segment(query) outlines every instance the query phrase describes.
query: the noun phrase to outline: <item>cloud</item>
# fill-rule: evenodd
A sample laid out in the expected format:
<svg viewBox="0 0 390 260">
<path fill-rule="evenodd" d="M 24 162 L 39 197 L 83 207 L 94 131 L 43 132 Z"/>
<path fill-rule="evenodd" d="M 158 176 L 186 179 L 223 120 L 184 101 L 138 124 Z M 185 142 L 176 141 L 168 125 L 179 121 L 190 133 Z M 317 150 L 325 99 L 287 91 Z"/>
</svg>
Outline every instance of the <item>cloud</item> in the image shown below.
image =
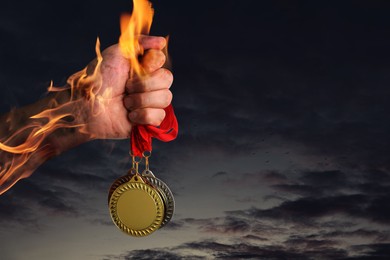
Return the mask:
<svg viewBox="0 0 390 260">
<path fill-rule="evenodd" d="M 370 64 L 386 64 L 386 59 L 378 53 L 387 52 L 386 47 L 371 39 L 383 34 L 381 26 L 369 26 L 353 15 L 364 11 L 361 6 L 350 6 L 354 11 L 347 23 L 340 15 L 335 14 L 330 21 L 328 14 L 336 10 L 327 10 L 313 6 L 288 8 L 281 11 L 284 15 L 280 16 L 278 3 L 264 9 L 274 11 L 275 16 L 264 15 L 257 23 L 256 29 L 263 36 L 255 40 L 252 33 L 228 40 L 240 47 L 242 42 L 253 43 L 245 45 L 245 51 L 227 51 L 222 47 L 215 49 L 202 45 L 190 55 L 191 64 L 180 59 L 174 89 L 178 114 L 182 128 L 180 144 L 192 147 L 218 147 L 229 152 L 240 153 L 249 153 L 260 147 L 263 139 L 269 139 L 271 133 L 287 142 L 296 142 L 306 147 L 306 152 L 322 156 L 341 164 L 353 166 L 389 166 L 386 156 L 390 152 L 388 147 L 390 126 L 386 111 L 390 108 L 385 98 L 388 94 L 386 70 L 380 67 L 373 68 Z M 363 33 L 371 36 L 361 40 L 361 31 L 357 32 L 353 21 L 370 30 Z M 310 15 L 307 8 L 315 8 L 317 16 Z M 362 53 L 370 53 L 364 61 L 358 59 Z M 177 52 L 177 57 L 187 54 L 184 49 Z M 265 16 L 269 19 L 264 24 L 260 22 Z M 302 22 L 301 15 L 307 18 L 309 22 Z M 355 48 L 348 48 L 353 41 Z M 322 41 L 325 34 L 328 41 Z M 218 42 L 217 36 L 210 36 Z M 313 35 L 313 27 L 318 28 Z M 246 7 L 239 7 L 250 12 Z"/>
<path fill-rule="evenodd" d="M 275 185 L 273 186 L 276 190 L 285 192 L 291 194 L 295 194 L 305 196 L 314 194 L 318 194 L 318 190 L 316 188 L 309 185 L 295 184 L 282 184 L 278 185 Z"/>
<path fill-rule="evenodd" d="M 346 231 L 351 227 L 341 225 L 333 226 L 332 231 L 327 233 L 319 226 L 313 226 L 308 229 L 304 228 L 299 232 L 294 231 L 289 225 L 284 225 L 286 228 L 275 228 L 276 223 L 263 224 L 261 228 L 255 229 L 256 223 L 259 225 L 259 220 L 255 219 L 247 220 L 245 227 L 250 226 L 250 229 L 234 229 L 238 226 L 242 226 L 245 220 L 237 221 L 232 221 L 230 216 L 226 216 L 225 222 L 222 218 L 205 219 L 200 221 L 187 220 L 193 224 L 199 225 L 199 229 L 208 234 L 208 238 L 190 242 L 185 242 L 173 247 L 153 248 L 145 250 L 134 250 L 118 255 L 106 256 L 104 259 L 185 259 L 302 259 L 377 259 L 372 257 L 383 257 L 388 256 L 389 244 L 384 241 L 384 243 L 376 243 L 383 233 L 374 230 L 356 229 L 350 231 Z M 374 243 L 361 245 L 352 243 L 358 238 L 364 238 L 366 242 L 370 240 Z M 204 228 L 204 224 L 208 221 L 210 226 L 217 224 L 216 228 L 212 229 Z M 218 224 L 221 222 L 225 224 L 225 228 Z"/>
<path fill-rule="evenodd" d="M 352 260 L 357 259 L 362 260 L 367 259 L 387 259 L 390 254 L 390 243 L 378 243 L 376 244 L 369 244 L 359 245 L 353 246 L 353 250 L 355 250 L 362 253 L 360 254 L 362 255 L 355 257 L 351 257 L 350 259 Z"/>
<path fill-rule="evenodd" d="M 274 185 L 273 188 L 284 191 L 310 197 L 318 197 L 333 194 L 333 195 L 342 193 L 349 190 L 353 189 L 354 181 L 354 177 L 352 173 L 349 177 L 346 173 L 339 170 L 317 171 L 304 171 L 298 179 L 285 184 L 278 185 Z"/>
<path fill-rule="evenodd" d="M 319 237 L 326 238 L 338 238 L 342 239 L 355 238 L 360 238 L 371 239 L 374 241 L 386 241 L 390 240 L 390 230 L 377 230 L 361 228 L 360 229 L 350 230 L 352 231 L 347 231 L 333 230 L 329 232 L 325 232 L 321 234 L 319 234 Z"/>
<path fill-rule="evenodd" d="M 169 249 L 148 249 L 144 250 L 134 250 L 124 254 L 120 256 L 107 256 L 103 258 L 103 260 L 107 260 L 120 259 L 128 260 L 132 259 L 139 260 L 147 260 L 152 259 L 150 260 L 169 259 L 175 260 L 186 259 L 180 255 L 176 253 L 169 251 Z M 196 259 L 198 258 L 193 258 Z"/>
<path fill-rule="evenodd" d="M 243 243 L 231 244 L 218 242 L 210 240 L 203 241 L 197 241 L 188 243 L 184 243 L 176 247 L 170 248 L 165 248 L 142 250 L 135 250 L 127 253 L 119 258 L 115 256 L 104 258 L 105 260 L 112 259 L 168 259 L 192 259 L 272 259 L 311 259 L 315 258 L 334 259 L 339 259 L 348 255 L 345 251 L 338 249 L 324 247 L 325 243 L 318 242 L 310 251 L 305 251 L 293 246 L 289 247 L 285 246 L 267 246 L 255 245 L 248 243 Z M 316 248 L 319 244 L 321 245 L 321 249 Z"/>
<path fill-rule="evenodd" d="M 244 211 L 240 211 L 230 212 L 233 214 L 251 217 L 251 218 L 281 220 L 288 222 L 293 222 L 305 225 L 317 225 L 316 219 L 332 216 L 343 216 L 352 219 L 364 219 L 378 223 L 385 224 L 390 224 L 389 219 L 390 219 L 388 201 L 390 197 L 388 196 L 371 197 L 363 194 L 352 194 L 350 195 L 343 195 L 323 197 L 318 198 L 312 197 L 305 197 L 290 201 L 283 201 L 280 205 L 267 209 L 260 209 L 254 208 Z"/>
<path fill-rule="evenodd" d="M 263 183 L 271 189 L 267 194 L 271 194 L 273 189 L 278 197 L 273 203 L 262 207 L 261 201 L 253 201 L 253 207 L 248 209 L 227 211 L 224 216 L 209 218 L 187 218 L 174 220 L 175 226 L 174 230 L 195 230 L 209 240 L 200 240 L 193 243 L 184 243 L 175 249 L 171 248 L 169 252 L 176 252 L 183 257 L 181 249 L 196 250 L 194 255 L 215 258 L 245 258 L 262 258 L 267 254 L 272 258 L 275 254 L 275 260 L 284 255 L 301 259 L 314 259 L 322 257 L 326 259 L 352 259 L 356 256 L 366 257 L 367 253 L 353 247 L 364 241 L 367 245 L 380 243 L 384 244 L 388 242 L 390 237 L 388 196 L 389 173 L 382 171 L 361 171 L 355 170 L 330 170 L 326 171 L 316 170 L 303 170 L 293 174 L 288 170 L 284 172 L 272 171 L 261 171 L 239 175 L 241 187 L 245 189 L 256 183 Z M 217 178 L 222 177 L 224 185 L 238 175 L 218 173 Z M 237 248 L 241 248 L 243 241 L 254 248 L 244 248 L 251 251 L 240 252 Z"/>
<path fill-rule="evenodd" d="M 212 175 L 212 178 L 220 177 L 224 177 L 224 176 L 228 175 L 228 173 L 224 171 L 220 171 Z"/>
<path fill-rule="evenodd" d="M 171 221 L 167 223 L 164 227 L 165 230 L 179 230 L 183 228 L 185 224 L 184 225 L 184 221 L 178 220 L 171 220 Z"/>
<path fill-rule="evenodd" d="M 341 260 L 368 259 L 387 259 L 390 248 L 390 244 L 386 243 L 353 246 L 352 250 L 355 254 L 349 255 L 347 251 L 342 249 L 333 248 L 336 242 L 324 240 L 315 240 L 308 241 L 304 239 L 291 239 L 283 245 L 266 246 L 264 245 L 255 245 L 247 243 L 240 243 L 234 244 L 222 243 L 210 240 L 200 241 L 196 241 L 188 243 L 184 243 L 178 246 L 170 248 L 161 248 L 141 250 L 133 250 L 119 256 L 106 256 L 103 260 L 120 259 L 136 259 L 140 260 L 145 259 L 212 259 L 282 259 L 337 259 Z"/>
<path fill-rule="evenodd" d="M 275 171 L 270 171 L 265 174 L 264 173 L 263 180 L 266 181 L 268 183 L 275 183 L 279 184 L 284 183 L 289 179 L 283 174 L 279 172 Z"/>
<path fill-rule="evenodd" d="M 5 194 L 0 197 L 0 221 L 3 229 L 3 225 L 8 228 L 14 226 L 18 224 L 31 225 L 36 225 L 36 220 L 32 217 L 34 213 L 31 207 L 19 203 L 13 196 L 8 194 Z"/>
<path fill-rule="evenodd" d="M 211 259 L 238 259 L 242 258 L 255 259 L 263 258 L 272 259 L 369 259 L 388 255 L 390 235 L 389 221 L 387 200 L 389 201 L 388 193 L 384 192 L 382 188 L 388 184 L 388 173 L 378 172 L 373 181 L 369 178 L 369 174 L 354 173 L 350 174 L 337 170 L 335 171 L 303 171 L 297 175 L 292 175 L 276 172 L 264 172 L 256 174 L 256 180 L 265 180 L 271 188 L 280 191 L 282 186 L 286 187 L 283 195 L 285 199 L 274 205 L 267 208 L 254 207 L 243 210 L 227 211 L 224 216 L 209 218 L 187 218 L 174 220 L 173 232 L 180 230 L 194 230 L 205 239 L 183 243 L 174 247 L 132 251 L 125 254 L 128 258 L 144 256 L 157 257 L 165 253 L 173 254 L 171 258 L 193 259 L 200 258 Z M 368 182 L 372 187 L 365 193 L 361 186 Z M 288 196 L 288 194 L 299 194 L 299 196 Z M 374 193 L 375 187 L 380 191 Z"/>
<path fill-rule="evenodd" d="M 23 179 L 16 184 L 12 189 L 8 191 L 0 197 L 0 222 L 9 225 L 17 225 L 21 224 L 26 227 L 39 227 L 44 222 L 40 221 L 43 215 L 49 216 L 51 215 L 78 216 L 79 212 L 78 206 L 74 204 L 74 198 L 80 197 L 80 194 L 65 187 L 46 183 L 41 181 L 35 181 L 31 179 Z"/>
<path fill-rule="evenodd" d="M 200 228 L 205 232 L 209 232 L 214 234 L 219 233 L 227 234 L 231 233 L 233 234 L 242 233 L 246 233 L 250 231 L 251 225 L 244 220 L 236 217 L 232 217 L 228 216 L 229 217 L 224 218 L 222 222 L 216 221 L 210 222 Z"/>
</svg>

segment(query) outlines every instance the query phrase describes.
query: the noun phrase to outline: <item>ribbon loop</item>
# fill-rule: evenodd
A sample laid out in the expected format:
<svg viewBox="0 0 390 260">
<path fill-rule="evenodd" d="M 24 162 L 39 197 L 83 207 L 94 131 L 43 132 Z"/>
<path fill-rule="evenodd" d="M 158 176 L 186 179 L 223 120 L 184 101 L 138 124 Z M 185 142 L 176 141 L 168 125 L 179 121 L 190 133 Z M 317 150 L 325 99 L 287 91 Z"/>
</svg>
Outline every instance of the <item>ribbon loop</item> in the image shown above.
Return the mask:
<svg viewBox="0 0 390 260">
<path fill-rule="evenodd" d="M 170 105 L 164 109 L 166 114 L 166 115 L 159 127 L 148 125 L 139 125 L 133 126 L 131 133 L 131 151 L 134 156 L 142 156 L 143 152 L 152 151 L 152 138 L 155 138 L 161 141 L 168 142 L 173 140 L 177 137 L 178 131 L 178 124 L 177 119 L 174 113 L 173 107 L 170 103 Z"/>
</svg>

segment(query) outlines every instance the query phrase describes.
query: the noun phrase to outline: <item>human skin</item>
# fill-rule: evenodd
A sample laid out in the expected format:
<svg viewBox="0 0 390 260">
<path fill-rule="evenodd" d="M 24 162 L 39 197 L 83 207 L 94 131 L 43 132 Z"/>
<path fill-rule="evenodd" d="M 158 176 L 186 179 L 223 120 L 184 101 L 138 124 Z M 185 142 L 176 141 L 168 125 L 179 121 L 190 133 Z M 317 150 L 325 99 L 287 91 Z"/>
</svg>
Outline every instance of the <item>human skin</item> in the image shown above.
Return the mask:
<svg viewBox="0 0 390 260">
<path fill-rule="evenodd" d="M 165 116 L 164 108 L 171 104 L 172 94 L 169 89 L 173 81 L 173 76 L 170 71 L 162 67 L 166 60 L 163 50 L 167 42 L 164 37 L 141 36 L 139 42 L 145 51 L 140 61 L 145 73 L 144 77 L 129 77 L 130 67 L 129 60 L 122 55 L 118 45 L 110 46 L 102 52 L 103 61 L 100 66 L 101 84 L 99 90 L 95 92 L 96 96 L 103 95 L 108 90 L 110 94 L 109 98 L 98 105 L 99 113 L 95 113 L 96 106 L 91 106 L 90 101 L 85 96 L 79 95 L 70 104 L 70 91 L 62 91 L 50 94 L 46 97 L 30 105 L 15 109 L 0 117 L 0 142 L 4 142 L 9 136 L 16 136 L 6 144 L 14 147 L 23 143 L 31 131 L 27 130 L 15 135 L 18 130 L 35 123 L 43 125 L 42 119 L 31 117 L 49 109 L 58 108 L 57 113 L 69 113 L 73 115 L 72 124 L 82 126 L 83 131 L 79 131 L 76 127 L 60 127 L 43 138 L 38 148 L 29 154 L 28 160 L 24 161 L 11 175 L 7 170 L 10 160 L 22 161 L 23 153 L 11 153 L 0 149 L 0 194 L 13 185 L 18 179 L 29 176 L 34 170 L 50 158 L 85 142 L 96 139 L 121 139 L 128 138 L 134 124 L 147 124 L 157 126 L 161 123 Z M 87 74 L 93 72 L 97 63 L 95 59 L 87 66 Z"/>
<path fill-rule="evenodd" d="M 103 57 L 103 62 L 101 67 L 101 71 L 103 79 L 103 86 L 99 91 L 104 92 L 106 88 L 112 88 L 112 100 L 111 104 L 101 116 L 95 117 L 89 120 L 90 125 L 94 124 L 99 125 L 97 132 L 90 131 L 99 138 L 128 138 L 131 130 L 132 122 L 138 124 L 147 124 L 157 126 L 161 123 L 165 116 L 164 108 L 170 104 L 172 99 L 172 94 L 169 89 L 173 80 L 172 72 L 162 67 L 165 62 L 165 56 L 162 50 L 166 44 L 166 40 L 161 37 L 142 37 L 140 40 L 141 45 L 147 50 L 141 61 L 142 66 L 147 74 L 141 79 L 138 77 L 129 78 L 129 73 L 130 65 L 128 60 L 121 55 L 118 45 L 111 46 L 102 53 Z"/>
</svg>

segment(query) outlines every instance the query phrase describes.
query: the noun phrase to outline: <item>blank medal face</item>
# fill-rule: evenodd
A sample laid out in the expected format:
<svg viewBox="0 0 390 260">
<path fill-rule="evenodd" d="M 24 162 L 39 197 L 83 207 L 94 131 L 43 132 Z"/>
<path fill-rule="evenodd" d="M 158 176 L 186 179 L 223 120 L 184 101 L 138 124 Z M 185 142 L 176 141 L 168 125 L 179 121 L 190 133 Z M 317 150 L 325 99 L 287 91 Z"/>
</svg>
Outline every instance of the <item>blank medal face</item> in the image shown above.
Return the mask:
<svg viewBox="0 0 390 260">
<path fill-rule="evenodd" d="M 123 224 L 131 229 L 138 230 L 145 229 L 152 225 L 154 221 L 157 214 L 157 206 L 153 198 L 147 193 L 141 190 L 130 190 L 123 193 L 119 198 L 117 204 L 117 210 L 119 218 Z"/>
</svg>

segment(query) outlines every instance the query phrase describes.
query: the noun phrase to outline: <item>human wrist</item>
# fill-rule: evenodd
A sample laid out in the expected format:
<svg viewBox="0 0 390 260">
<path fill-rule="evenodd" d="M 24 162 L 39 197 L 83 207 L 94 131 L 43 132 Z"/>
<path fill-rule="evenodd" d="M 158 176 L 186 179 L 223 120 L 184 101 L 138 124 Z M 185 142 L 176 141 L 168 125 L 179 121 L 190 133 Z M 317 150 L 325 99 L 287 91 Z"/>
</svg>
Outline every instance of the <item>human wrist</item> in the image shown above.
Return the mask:
<svg viewBox="0 0 390 260">
<path fill-rule="evenodd" d="M 70 90 L 65 90 L 54 94 L 53 101 L 57 103 L 55 109 L 55 114 L 60 116 L 62 115 L 65 117 L 58 123 L 60 127 L 48 136 L 48 143 L 56 155 L 93 139 L 93 137 L 88 130 L 88 124 L 90 120 L 91 114 L 89 105 L 84 96 L 81 95 L 73 96 Z"/>
<path fill-rule="evenodd" d="M 24 174 L 34 170 L 47 160 L 67 150 L 91 139 L 89 135 L 81 131 L 86 121 L 86 111 L 83 110 L 83 104 L 82 99 L 70 101 L 70 91 L 63 90 L 59 92 L 51 93 L 46 97 L 30 105 L 13 109 L 8 113 L 0 117 L 0 140 L 1 144 L 0 155 L 0 163 L 12 169 L 12 165 L 15 165 L 12 171 L 19 171 Z M 15 163 L 10 164 L 11 161 Z"/>
</svg>

